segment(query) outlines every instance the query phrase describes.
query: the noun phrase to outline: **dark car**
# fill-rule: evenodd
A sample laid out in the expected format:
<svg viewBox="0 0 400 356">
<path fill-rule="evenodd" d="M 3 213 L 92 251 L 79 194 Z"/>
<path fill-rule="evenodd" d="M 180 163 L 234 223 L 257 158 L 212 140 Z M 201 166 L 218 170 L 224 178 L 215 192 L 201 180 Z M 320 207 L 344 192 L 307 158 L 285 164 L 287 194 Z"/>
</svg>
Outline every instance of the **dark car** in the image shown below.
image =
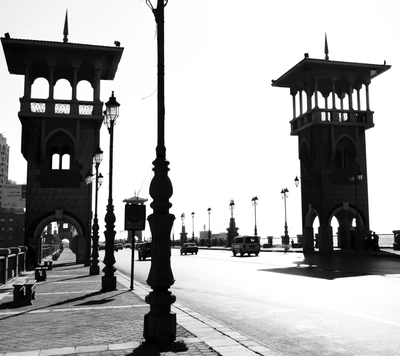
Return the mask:
<svg viewBox="0 0 400 356">
<path fill-rule="evenodd" d="M 198 246 L 194 243 L 184 243 L 180 251 L 181 255 L 184 254 L 191 253 L 191 254 L 195 253 L 197 256 L 198 250 Z"/>
<path fill-rule="evenodd" d="M 151 242 L 145 242 L 147 243 L 142 243 L 138 248 L 138 252 L 139 260 L 146 260 L 146 257 L 150 257 L 151 255 Z"/>
<path fill-rule="evenodd" d="M 105 250 L 105 242 L 101 242 L 99 245 L 99 250 Z"/>
</svg>

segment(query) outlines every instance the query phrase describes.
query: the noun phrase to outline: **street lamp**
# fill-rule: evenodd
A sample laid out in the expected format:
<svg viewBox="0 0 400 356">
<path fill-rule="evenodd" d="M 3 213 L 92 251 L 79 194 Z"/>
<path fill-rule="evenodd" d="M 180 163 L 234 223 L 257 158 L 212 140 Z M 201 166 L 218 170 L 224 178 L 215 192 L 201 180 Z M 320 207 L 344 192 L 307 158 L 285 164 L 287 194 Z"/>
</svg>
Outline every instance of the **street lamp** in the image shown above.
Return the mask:
<svg viewBox="0 0 400 356">
<path fill-rule="evenodd" d="M 283 200 L 284 199 L 285 220 L 284 233 L 285 239 L 284 243 L 287 244 L 289 243 L 288 229 L 287 222 L 287 217 L 286 204 L 286 200 L 288 197 L 289 190 L 286 188 L 285 188 L 281 190 L 281 195 Z"/>
<path fill-rule="evenodd" d="M 114 273 L 116 270 L 114 266 L 115 262 L 114 251 L 114 241 L 116 232 L 114 231 L 116 218 L 115 218 L 112 195 L 113 164 L 113 146 L 114 126 L 119 115 L 119 104 L 114 96 L 114 92 L 113 91 L 109 101 L 105 104 L 106 108 L 104 115 L 104 120 L 110 135 L 110 149 L 109 172 L 109 195 L 108 199 L 107 212 L 105 216 L 106 229 L 104 233 L 105 235 L 105 256 L 103 261 L 105 265 L 103 269 L 104 275 L 102 278 L 102 291 L 111 291 L 116 289 L 116 277 Z"/>
<path fill-rule="evenodd" d="M 258 200 L 257 196 L 256 196 L 252 198 L 252 203 L 254 207 L 255 222 L 254 235 L 257 236 L 257 231 L 256 214 L 256 208 L 258 201 Z"/>
<path fill-rule="evenodd" d="M 297 175 L 294 180 L 294 181 L 296 188 L 299 186 L 299 178 Z"/>
<path fill-rule="evenodd" d="M 171 259 L 170 236 L 175 216 L 168 212 L 172 205 L 169 200 L 173 193 L 172 183 L 168 176 L 169 164 L 166 158 L 165 133 L 165 76 L 164 43 L 165 39 L 164 32 L 164 8 L 169 0 L 157 0 L 157 7 L 153 6 L 151 0 L 146 0 L 146 4 L 150 7 L 157 25 L 157 135 L 156 158 L 153 162 L 154 175 L 150 185 L 150 195 L 153 199 L 151 205 L 153 212 L 148 218 L 149 223 L 152 234 L 152 248 L 151 265 L 147 281 L 152 290 L 144 299 L 150 306 L 150 311 L 145 315 L 143 336 L 148 343 L 156 344 L 160 347 L 166 347 L 176 340 L 176 314 L 171 313 L 171 305 L 176 301 L 176 297 L 169 291 L 170 286 L 175 282 L 171 267 Z"/>
<path fill-rule="evenodd" d="M 191 213 L 192 219 L 192 242 L 194 242 L 194 219 L 195 213 L 193 212 Z"/>
<path fill-rule="evenodd" d="M 231 211 L 231 218 L 233 218 L 233 212 L 235 205 L 233 198 L 232 200 L 231 198 L 229 206 Z"/>
<path fill-rule="evenodd" d="M 209 224 L 208 237 L 208 247 L 211 247 L 211 235 L 210 224 L 210 220 L 211 208 L 209 208 L 207 209 L 208 213 L 208 220 Z"/>
<path fill-rule="evenodd" d="M 98 173 L 99 166 L 103 158 L 103 151 L 98 147 L 94 153 L 93 158 L 93 162 L 95 165 L 95 212 L 94 216 L 92 229 L 93 233 L 92 240 L 93 238 L 92 256 L 90 268 L 90 275 L 98 275 L 99 273 L 98 259 L 99 255 L 98 252 L 99 230 L 97 210 L 98 204 L 98 190 L 103 182 L 103 175 Z"/>
</svg>

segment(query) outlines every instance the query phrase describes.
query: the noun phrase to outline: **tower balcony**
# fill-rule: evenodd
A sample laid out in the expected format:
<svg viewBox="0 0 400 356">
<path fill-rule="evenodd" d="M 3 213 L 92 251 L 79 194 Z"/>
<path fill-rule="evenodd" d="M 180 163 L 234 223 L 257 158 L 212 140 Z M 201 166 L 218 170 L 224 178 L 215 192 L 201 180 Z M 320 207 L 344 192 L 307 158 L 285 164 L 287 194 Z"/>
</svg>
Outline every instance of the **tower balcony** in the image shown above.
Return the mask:
<svg viewBox="0 0 400 356">
<path fill-rule="evenodd" d="M 54 114 L 59 115 L 66 115 L 78 118 L 90 117 L 97 116 L 97 118 L 103 117 L 103 102 L 99 101 L 84 101 L 72 100 L 50 99 L 20 98 L 21 109 L 19 114 L 23 114 L 25 116 L 33 116 L 37 115 L 44 116 L 49 115 L 53 116 Z"/>
<path fill-rule="evenodd" d="M 341 125 L 363 127 L 365 130 L 374 127 L 373 118 L 373 112 L 368 110 L 352 110 L 330 109 L 313 108 L 313 109 L 306 112 L 293 119 L 290 121 L 291 129 L 291 135 L 298 135 L 303 130 L 313 125 Z"/>
</svg>

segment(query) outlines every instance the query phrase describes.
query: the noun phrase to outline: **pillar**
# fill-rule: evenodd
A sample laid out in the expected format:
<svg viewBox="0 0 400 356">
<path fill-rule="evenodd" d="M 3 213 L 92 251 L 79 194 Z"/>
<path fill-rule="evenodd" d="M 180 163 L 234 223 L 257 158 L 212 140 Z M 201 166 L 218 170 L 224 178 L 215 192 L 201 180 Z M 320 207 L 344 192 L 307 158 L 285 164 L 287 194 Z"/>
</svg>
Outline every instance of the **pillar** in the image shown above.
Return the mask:
<svg viewBox="0 0 400 356">
<path fill-rule="evenodd" d="M 320 252 L 323 253 L 331 253 L 333 250 L 333 238 L 332 227 L 330 226 L 320 226 L 318 229 L 318 247 Z"/>
</svg>

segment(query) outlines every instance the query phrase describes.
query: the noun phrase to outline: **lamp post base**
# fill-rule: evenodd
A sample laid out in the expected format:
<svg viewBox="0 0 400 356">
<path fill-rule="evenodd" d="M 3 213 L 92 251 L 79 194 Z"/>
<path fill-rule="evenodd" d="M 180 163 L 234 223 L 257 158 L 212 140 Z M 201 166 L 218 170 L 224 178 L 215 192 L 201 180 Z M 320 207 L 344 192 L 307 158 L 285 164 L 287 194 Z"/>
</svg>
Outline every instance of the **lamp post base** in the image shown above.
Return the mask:
<svg viewBox="0 0 400 356">
<path fill-rule="evenodd" d="M 158 346 L 161 348 L 172 344 L 176 338 L 176 314 L 170 312 L 170 305 L 175 302 L 176 298 L 169 292 L 152 292 L 146 297 L 146 301 L 150 306 L 150 312 L 145 315 L 144 320 L 144 328 L 143 335 L 147 342 Z"/>
<path fill-rule="evenodd" d="M 100 273 L 100 269 L 98 265 L 91 265 L 90 268 L 90 275 L 99 275 Z"/>
<path fill-rule="evenodd" d="M 102 291 L 105 292 L 116 290 L 117 279 L 114 273 L 116 269 L 114 267 L 110 268 L 105 267 L 103 270 L 103 271 L 105 274 L 106 275 L 102 276 Z"/>
</svg>

